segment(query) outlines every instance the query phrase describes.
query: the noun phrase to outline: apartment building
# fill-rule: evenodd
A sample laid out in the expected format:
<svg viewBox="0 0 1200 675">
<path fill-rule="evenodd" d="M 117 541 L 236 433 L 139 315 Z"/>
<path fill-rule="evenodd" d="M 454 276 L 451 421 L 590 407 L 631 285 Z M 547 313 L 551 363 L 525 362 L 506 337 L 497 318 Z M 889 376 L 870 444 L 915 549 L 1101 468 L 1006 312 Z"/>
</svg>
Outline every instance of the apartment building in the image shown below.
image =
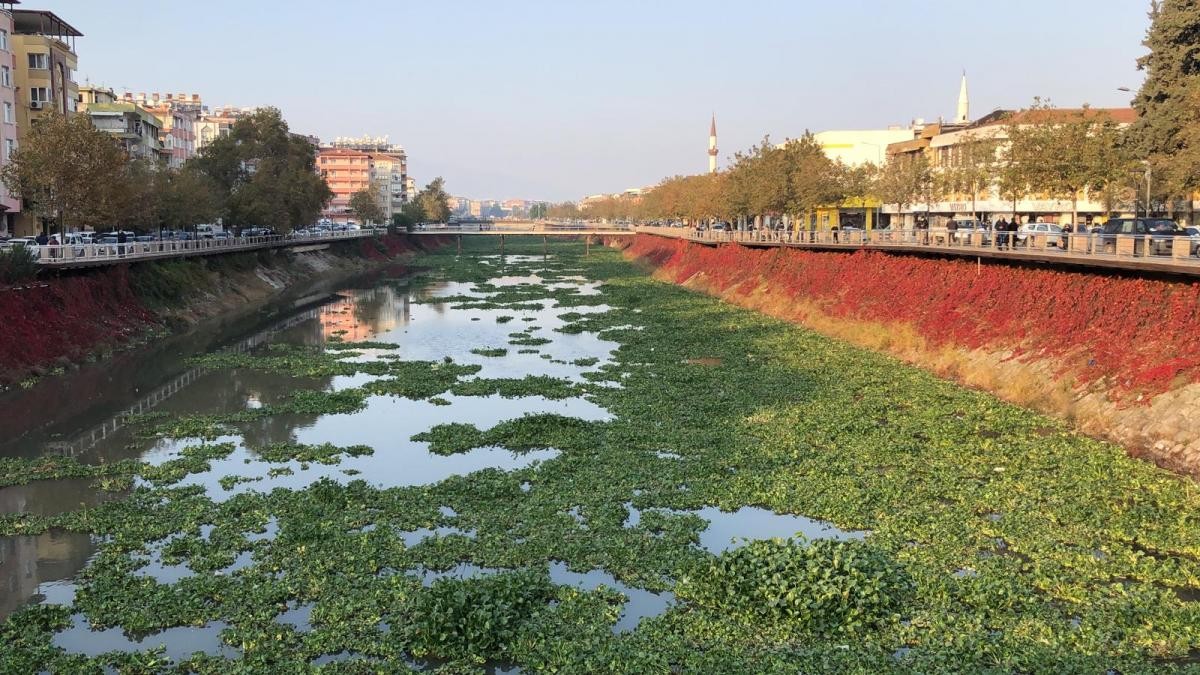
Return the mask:
<svg viewBox="0 0 1200 675">
<path fill-rule="evenodd" d="M 163 124 L 154 114 L 131 101 L 118 100 L 111 89 L 86 86 L 79 89 L 78 102 L 78 112 L 88 115 L 96 128 L 115 137 L 131 159 L 140 159 L 156 164 L 169 162 L 170 153 L 163 143 Z"/>
<path fill-rule="evenodd" d="M 4 36 L 12 62 L 11 70 L 5 72 L 0 62 L 0 88 L 13 87 L 15 130 L 4 122 L 4 156 L 12 152 L 37 119 L 53 111 L 63 114 L 73 114 L 77 111 L 78 88 L 74 78 L 78 65 L 74 41 L 83 34 L 51 11 L 15 9 L 12 3 L 3 3 L 12 22 L 10 34 Z M 14 235 L 25 236 L 37 234 L 39 226 L 27 212 L 18 210 L 5 215 L 6 225 Z M 6 135 L 15 131 L 15 143 Z"/>
</svg>

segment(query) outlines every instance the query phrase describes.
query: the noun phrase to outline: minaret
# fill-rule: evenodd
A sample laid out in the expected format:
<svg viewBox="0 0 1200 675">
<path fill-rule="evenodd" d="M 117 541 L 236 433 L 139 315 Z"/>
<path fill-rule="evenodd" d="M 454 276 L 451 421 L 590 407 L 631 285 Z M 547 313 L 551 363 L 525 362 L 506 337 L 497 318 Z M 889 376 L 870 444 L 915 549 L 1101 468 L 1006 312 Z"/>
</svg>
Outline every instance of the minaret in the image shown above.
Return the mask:
<svg viewBox="0 0 1200 675">
<path fill-rule="evenodd" d="M 715 123 L 715 112 L 711 122 L 708 148 L 709 162 L 709 173 L 714 175 L 717 171 L 717 157 L 718 153 L 717 144 L 717 135 Z"/>
<path fill-rule="evenodd" d="M 955 118 L 956 123 L 970 123 L 969 112 L 969 104 L 967 78 L 964 69 L 961 81 L 957 107 L 957 112 Z"/>
</svg>

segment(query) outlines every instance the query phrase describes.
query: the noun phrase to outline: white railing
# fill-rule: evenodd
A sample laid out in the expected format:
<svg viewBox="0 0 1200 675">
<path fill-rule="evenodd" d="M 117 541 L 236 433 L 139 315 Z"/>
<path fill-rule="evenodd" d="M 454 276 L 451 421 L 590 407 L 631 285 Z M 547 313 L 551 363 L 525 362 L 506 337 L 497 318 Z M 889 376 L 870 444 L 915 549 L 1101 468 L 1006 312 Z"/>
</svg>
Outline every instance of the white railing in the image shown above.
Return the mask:
<svg viewBox="0 0 1200 675">
<path fill-rule="evenodd" d="M 384 229 L 364 229 L 360 230 L 248 237 L 226 237 L 180 240 L 169 239 L 115 243 L 66 244 L 60 245 L 42 244 L 33 249 L 37 262 L 47 266 L 114 263 L 134 260 L 182 257 L 324 243 L 376 236 Z"/>
<path fill-rule="evenodd" d="M 1123 234 L 1038 232 L 1034 231 L 1000 232 L 973 230 L 950 230 L 943 228 L 894 230 L 876 229 L 869 231 L 853 228 L 837 230 L 762 229 L 746 231 L 647 226 L 637 228 L 638 232 L 708 243 L 775 244 L 801 247 L 818 246 L 826 248 L 927 249 L 963 254 L 986 252 L 989 256 L 1014 258 L 1055 256 L 1075 260 L 1095 260 L 1174 264 L 1196 267 L 1200 272 L 1199 239 L 1183 235 L 1129 235 Z"/>
</svg>

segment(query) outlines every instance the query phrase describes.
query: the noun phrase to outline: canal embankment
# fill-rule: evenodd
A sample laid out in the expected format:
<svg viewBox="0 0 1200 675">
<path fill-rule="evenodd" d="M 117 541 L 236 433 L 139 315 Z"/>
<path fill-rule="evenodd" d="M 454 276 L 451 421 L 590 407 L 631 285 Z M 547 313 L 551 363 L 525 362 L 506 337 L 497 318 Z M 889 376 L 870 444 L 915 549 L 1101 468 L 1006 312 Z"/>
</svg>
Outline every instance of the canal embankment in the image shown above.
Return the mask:
<svg viewBox="0 0 1200 675">
<path fill-rule="evenodd" d="M 345 278 L 443 244 L 439 238 L 416 239 L 396 234 L 341 243 L 312 250 L 270 250 L 182 260 L 144 262 L 44 275 L 0 289 L 0 390 L 27 385 L 44 375 L 61 373 L 82 363 L 106 358 L 115 351 L 127 349 L 164 334 L 184 332 L 205 320 L 251 310 L 283 294 L 340 278 Z"/>
<path fill-rule="evenodd" d="M 1200 284 L 868 252 L 839 253 L 778 249 L 761 250 L 732 245 L 715 248 L 641 234 L 629 243 L 616 243 L 629 256 L 652 266 L 656 278 L 719 297 L 732 303 L 804 325 L 820 333 L 899 358 L 971 387 L 989 391 L 1011 402 L 1065 419 L 1081 432 L 1116 442 L 1132 453 L 1184 474 L 1200 474 Z"/>
</svg>

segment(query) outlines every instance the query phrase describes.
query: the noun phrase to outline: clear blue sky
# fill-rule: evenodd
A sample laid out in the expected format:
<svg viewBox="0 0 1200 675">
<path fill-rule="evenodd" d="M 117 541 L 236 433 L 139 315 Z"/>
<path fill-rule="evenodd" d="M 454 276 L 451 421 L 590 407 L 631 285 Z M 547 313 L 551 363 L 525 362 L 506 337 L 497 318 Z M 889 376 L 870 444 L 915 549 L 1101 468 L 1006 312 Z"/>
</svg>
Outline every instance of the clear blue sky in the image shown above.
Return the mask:
<svg viewBox="0 0 1200 675">
<path fill-rule="evenodd" d="M 1148 0 L 838 0 L 834 2 L 728 0 L 510 0 L 503 2 L 360 0 L 206 0 L 200 3 L 153 0 L 27 0 L 22 7 L 51 9 L 79 29 L 80 78 L 121 90 L 200 93 L 209 105 L 273 105 L 282 109 L 293 130 L 321 136 L 388 135 L 409 151 L 410 171 L 422 184 L 440 173 L 453 194 L 484 198 L 524 197 L 560 200 L 653 183 L 667 175 L 705 171 L 709 112 L 717 113 L 722 161 L 768 134 L 775 139 L 828 129 L 876 128 L 954 114 L 960 70 L 968 70 L 973 115 L 1027 104 L 1037 95 L 1061 105 L 1125 106 L 1131 98 L 1116 87 L 1137 88 L 1142 78 L 1135 66 L 1147 24 Z"/>
</svg>

